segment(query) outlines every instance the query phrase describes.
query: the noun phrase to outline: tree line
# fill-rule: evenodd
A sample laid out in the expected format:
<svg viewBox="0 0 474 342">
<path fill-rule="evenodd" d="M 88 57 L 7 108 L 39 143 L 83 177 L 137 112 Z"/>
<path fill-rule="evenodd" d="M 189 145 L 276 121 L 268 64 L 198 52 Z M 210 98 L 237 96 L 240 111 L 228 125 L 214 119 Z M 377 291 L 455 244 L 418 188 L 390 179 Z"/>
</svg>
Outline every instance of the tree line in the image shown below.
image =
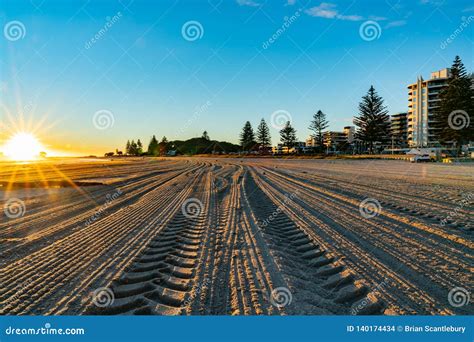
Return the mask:
<svg viewBox="0 0 474 342">
<path fill-rule="evenodd" d="M 373 86 L 371 86 L 367 94 L 362 99 L 359 105 L 359 115 L 354 118 L 354 123 L 358 128 L 354 137 L 362 141 L 371 151 L 375 142 L 384 142 L 389 139 L 390 123 L 390 119 L 382 98 L 378 95 Z M 264 151 L 271 146 L 271 141 L 270 132 L 267 124 L 262 117 L 257 129 L 256 135 L 250 122 L 246 122 L 239 136 L 239 141 L 243 151 L 249 152 L 254 151 Z M 315 152 L 323 152 L 324 148 L 324 134 L 329 126 L 329 122 L 326 115 L 322 110 L 318 110 L 312 117 L 308 128 L 311 132 L 311 136 L 315 142 Z M 292 126 L 291 121 L 287 121 L 279 132 L 281 145 L 289 148 L 294 147 L 297 143 L 296 129 Z"/>
<path fill-rule="evenodd" d="M 154 134 L 151 138 L 146 148 L 143 144 L 140 139 L 136 140 L 127 140 L 125 147 L 125 153 L 116 149 L 115 153 L 113 152 L 109 152 L 104 155 L 108 157 L 116 155 L 119 156 L 161 156 L 179 154 L 202 154 L 211 153 L 238 152 L 239 148 L 237 145 L 222 141 L 215 141 L 211 139 L 207 131 L 204 131 L 201 136 L 182 141 L 181 140 L 169 141 L 165 135 L 159 142 Z"/>
<path fill-rule="evenodd" d="M 137 142 L 128 140 L 126 144 L 125 150 L 127 155 L 136 156 L 148 155 L 153 156 L 164 155 L 168 152 L 169 144 L 168 139 L 164 135 L 159 143 L 155 135 L 153 135 L 150 140 L 150 141 L 146 150 L 144 150 L 143 146 L 139 138 Z"/>
<path fill-rule="evenodd" d="M 451 68 L 447 86 L 442 89 L 439 95 L 439 105 L 434 112 L 434 133 L 440 144 L 452 144 L 458 148 L 474 140 L 474 117 L 474 99 L 473 76 L 469 75 L 460 57 L 456 56 Z M 362 149 L 372 153 L 376 142 L 386 146 L 392 141 L 390 117 L 383 99 L 375 89 L 373 85 L 362 98 L 358 106 L 358 114 L 354 117 L 353 122 L 356 127 L 354 137 Z M 169 142 L 164 136 L 159 143 L 154 134 L 145 150 L 140 139 L 127 141 L 124 154 L 134 156 L 148 155 L 153 156 L 166 155 L 170 148 L 175 148 L 176 143 L 186 143 L 184 150 L 198 153 L 203 151 L 207 153 L 214 152 L 218 149 L 222 150 L 222 145 L 234 151 L 234 144 L 212 141 L 205 130 L 200 138 L 193 138 L 186 141 Z M 266 122 L 262 117 L 255 133 L 250 121 L 246 121 L 239 136 L 240 150 L 246 152 L 258 151 L 263 152 L 270 152 L 272 142 L 269 128 Z M 327 116 L 321 109 L 313 114 L 308 128 L 316 144 L 315 152 L 323 152 L 326 129 L 330 126 Z M 282 146 L 290 148 L 297 144 L 296 130 L 288 120 L 279 132 L 279 139 Z M 200 148 L 194 148 L 188 144 L 198 144 Z M 123 155 L 121 151 L 116 150 L 116 155 Z M 114 155 L 113 151 L 105 155 Z M 453 114 L 459 115 L 453 118 Z"/>
<path fill-rule="evenodd" d="M 134 140 L 127 140 L 125 147 L 125 151 L 125 155 L 132 156 L 139 156 L 148 155 L 153 156 L 164 155 L 167 153 L 169 145 L 167 138 L 166 139 L 165 135 L 159 143 L 155 135 L 153 135 L 150 141 L 146 150 L 144 148 L 142 143 L 140 139 Z M 124 155 L 124 153 L 116 148 L 115 155 L 121 156 Z M 115 152 L 109 152 L 104 155 L 107 156 L 113 156 Z"/>
<path fill-rule="evenodd" d="M 451 68 L 447 86 L 439 93 L 440 105 L 434 112 L 434 125 L 437 129 L 434 133 L 440 144 L 448 145 L 453 144 L 459 148 L 464 144 L 474 140 L 474 120 L 473 116 L 474 110 L 474 99 L 473 76 L 468 74 L 459 56 L 456 56 Z M 376 143 L 387 146 L 393 138 L 391 132 L 391 123 L 389 113 L 383 99 L 371 84 L 367 93 L 362 98 L 358 106 L 358 113 L 353 120 L 356 130 L 354 136 L 360 147 L 370 153 L 374 153 L 374 147 Z M 245 122 L 239 137 L 240 147 L 246 152 L 267 150 L 271 145 L 271 139 L 268 126 L 262 117 L 255 134 L 250 121 Z M 319 109 L 313 116 L 308 127 L 315 142 L 317 152 L 323 152 L 325 130 L 330 126 L 325 113 Z M 290 148 L 295 146 L 297 142 L 296 131 L 289 120 L 279 132 L 282 146 Z M 456 119 L 453 114 L 459 114 Z M 453 123 L 455 119 L 459 121 Z"/>
</svg>

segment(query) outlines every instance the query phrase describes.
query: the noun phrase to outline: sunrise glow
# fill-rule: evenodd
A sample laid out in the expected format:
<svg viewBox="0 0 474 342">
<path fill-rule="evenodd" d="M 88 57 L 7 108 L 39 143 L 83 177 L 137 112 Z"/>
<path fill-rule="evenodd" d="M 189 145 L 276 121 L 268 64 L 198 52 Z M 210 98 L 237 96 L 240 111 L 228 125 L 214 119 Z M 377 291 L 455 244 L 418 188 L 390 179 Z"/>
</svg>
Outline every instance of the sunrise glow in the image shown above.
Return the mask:
<svg viewBox="0 0 474 342">
<path fill-rule="evenodd" d="M 40 152 L 44 152 L 44 147 L 34 135 L 30 133 L 24 132 L 20 132 L 13 135 L 6 143 L 3 148 L 4 154 L 7 157 L 12 160 L 20 161 L 37 160 L 40 156 Z"/>
</svg>

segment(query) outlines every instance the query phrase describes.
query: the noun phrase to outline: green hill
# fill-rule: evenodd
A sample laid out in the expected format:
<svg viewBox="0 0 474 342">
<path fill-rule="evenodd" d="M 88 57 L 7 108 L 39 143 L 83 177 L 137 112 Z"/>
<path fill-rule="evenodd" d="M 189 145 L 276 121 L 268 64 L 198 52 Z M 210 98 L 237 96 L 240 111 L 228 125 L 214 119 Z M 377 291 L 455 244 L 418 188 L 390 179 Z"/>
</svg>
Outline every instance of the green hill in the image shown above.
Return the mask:
<svg viewBox="0 0 474 342">
<path fill-rule="evenodd" d="M 193 155 L 198 154 L 223 153 L 238 152 L 240 148 L 240 146 L 227 142 L 223 141 L 209 140 L 199 137 L 195 138 L 192 138 L 184 141 L 178 140 L 168 142 L 168 150 L 176 150 L 177 154 Z"/>
</svg>

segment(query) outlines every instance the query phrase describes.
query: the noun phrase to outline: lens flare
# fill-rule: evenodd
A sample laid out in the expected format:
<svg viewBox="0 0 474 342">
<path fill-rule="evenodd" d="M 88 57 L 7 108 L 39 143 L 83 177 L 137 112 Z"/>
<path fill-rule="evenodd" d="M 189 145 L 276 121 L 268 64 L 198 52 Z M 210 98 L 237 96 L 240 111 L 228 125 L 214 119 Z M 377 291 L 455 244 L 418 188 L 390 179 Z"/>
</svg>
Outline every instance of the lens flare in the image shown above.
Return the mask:
<svg viewBox="0 0 474 342">
<path fill-rule="evenodd" d="M 30 133 L 24 132 L 19 132 L 12 136 L 6 143 L 3 148 L 4 154 L 7 157 L 13 160 L 20 161 L 25 161 L 38 159 L 40 156 L 40 152 L 44 151 L 44 147 L 42 145 L 35 136 Z"/>
</svg>

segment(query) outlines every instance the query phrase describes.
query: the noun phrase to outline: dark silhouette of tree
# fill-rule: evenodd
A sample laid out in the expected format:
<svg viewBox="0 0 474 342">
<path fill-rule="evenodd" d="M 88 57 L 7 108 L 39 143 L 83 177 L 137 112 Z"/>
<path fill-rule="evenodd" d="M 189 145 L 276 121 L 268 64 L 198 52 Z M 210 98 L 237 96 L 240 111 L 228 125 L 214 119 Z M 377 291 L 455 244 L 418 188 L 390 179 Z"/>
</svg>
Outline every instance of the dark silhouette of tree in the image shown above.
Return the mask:
<svg viewBox="0 0 474 342">
<path fill-rule="evenodd" d="M 244 151 L 248 151 L 252 149 L 255 144 L 255 135 L 252 127 L 249 121 L 247 121 L 244 126 L 240 135 L 240 143 Z"/>
<path fill-rule="evenodd" d="M 270 131 L 268 126 L 263 118 L 262 118 L 259 125 L 257 129 L 257 142 L 261 148 L 265 149 L 271 146 L 271 140 Z"/>
<path fill-rule="evenodd" d="M 354 124 L 359 128 L 356 132 L 355 137 L 365 143 L 368 147 L 370 153 L 373 153 L 373 146 L 375 142 L 387 143 L 390 139 L 390 123 L 387 109 L 386 108 L 383 103 L 383 99 L 378 95 L 373 86 L 371 86 L 366 96 L 363 96 L 359 106 L 359 116 L 354 118 Z"/>
<path fill-rule="evenodd" d="M 323 149 L 324 140 L 324 136 L 323 132 L 328 128 L 329 124 L 329 123 L 326 118 L 326 114 L 324 113 L 320 110 L 313 115 L 313 119 L 310 124 L 309 128 L 312 132 L 313 130 L 312 138 L 316 141 L 317 145 L 318 151 L 322 151 Z"/>
<path fill-rule="evenodd" d="M 137 145 L 133 139 L 130 144 L 130 152 L 129 154 L 134 156 L 137 155 L 138 148 Z"/>
<path fill-rule="evenodd" d="M 202 138 L 209 141 L 210 139 L 209 135 L 208 135 L 207 131 L 204 131 L 202 135 Z"/>
<path fill-rule="evenodd" d="M 293 147 L 295 145 L 296 141 L 296 130 L 291 126 L 291 122 L 287 121 L 284 127 L 280 131 L 280 140 L 283 145 L 289 148 Z"/>
<path fill-rule="evenodd" d="M 148 154 L 154 156 L 158 155 L 159 151 L 159 145 L 155 135 L 153 135 L 149 143 L 147 151 Z"/>
<path fill-rule="evenodd" d="M 467 144 L 474 139 L 474 90 L 472 87 L 472 78 L 467 72 L 459 56 L 456 56 L 450 71 L 450 75 L 447 87 L 441 90 L 439 97 L 439 107 L 434 111 L 435 115 L 434 119 L 435 135 L 439 142 L 443 144 L 453 143 L 458 147 L 458 153 L 463 144 Z"/>
<path fill-rule="evenodd" d="M 128 155 L 132 154 L 130 152 L 130 149 L 131 145 L 129 140 L 127 140 L 125 151 L 126 154 Z"/>
<path fill-rule="evenodd" d="M 140 155 L 143 154 L 143 146 L 139 138 L 137 141 L 136 155 Z"/>
<path fill-rule="evenodd" d="M 168 141 L 166 137 L 167 136 L 164 136 L 159 144 L 160 155 L 166 155 L 168 148 Z"/>
</svg>

